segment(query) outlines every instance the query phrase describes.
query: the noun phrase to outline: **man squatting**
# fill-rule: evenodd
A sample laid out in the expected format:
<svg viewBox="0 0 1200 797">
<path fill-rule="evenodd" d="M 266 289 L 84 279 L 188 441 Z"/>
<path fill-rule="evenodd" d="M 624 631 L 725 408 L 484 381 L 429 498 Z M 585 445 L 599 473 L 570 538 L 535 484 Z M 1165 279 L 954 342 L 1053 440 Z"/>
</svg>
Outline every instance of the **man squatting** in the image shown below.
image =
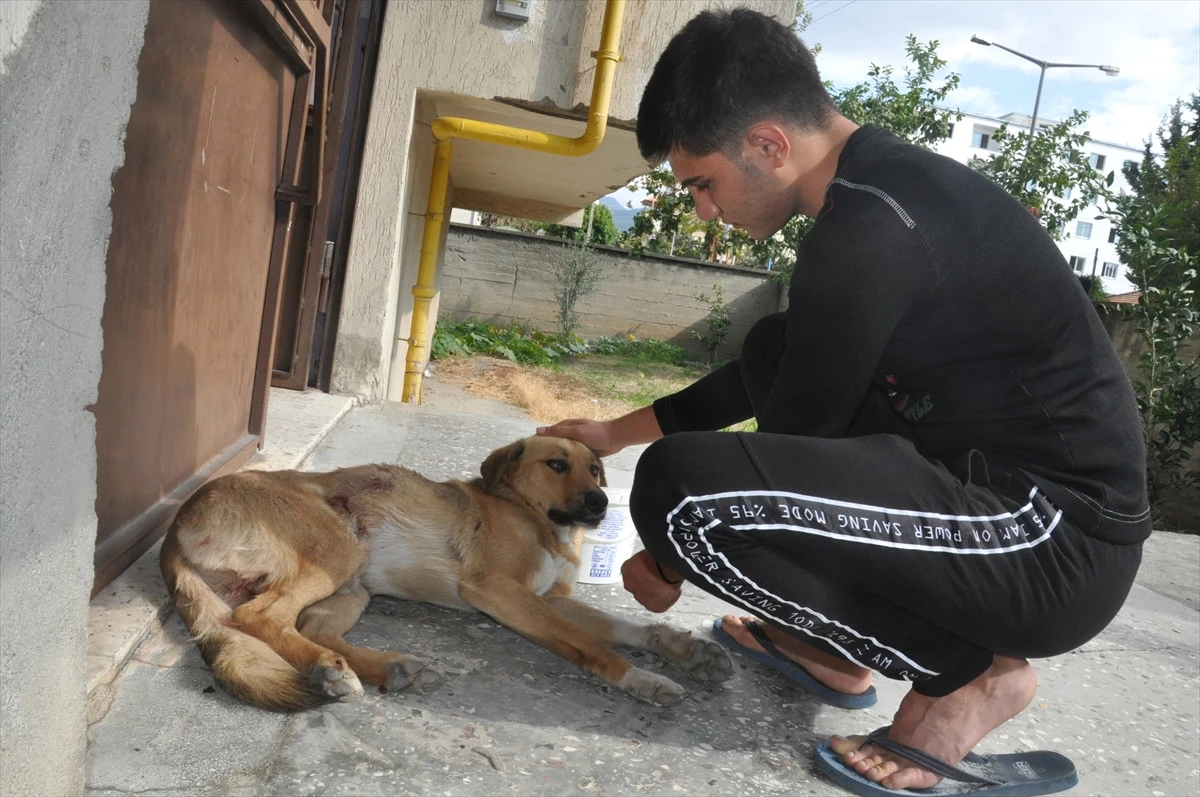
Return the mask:
<svg viewBox="0 0 1200 797">
<path fill-rule="evenodd" d="M 747 334 L 738 358 L 655 403 L 612 421 L 565 420 L 538 432 L 577 439 L 603 455 L 650 441 L 637 466 L 629 509 L 645 548 L 623 566 L 624 585 L 647 609 L 665 612 L 679 596 L 683 580 L 762 617 L 767 640 L 824 686 L 850 696 L 869 692 L 873 673 L 912 682 L 885 737 L 952 764 L 1032 701 L 1038 681 L 1027 658 L 1059 655 L 1082 645 L 1108 625 L 1126 599 L 1151 527 L 1145 484 L 1144 445 L 1134 396 L 1121 364 L 1091 304 L 1049 235 L 1017 200 L 966 166 L 839 115 L 821 82 L 813 56 L 790 28 L 743 8 L 729 13 L 703 12 L 678 32 L 659 59 L 640 103 L 636 140 L 649 163 L 667 161 L 703 220 L 719 218 L 765 240 L 798 213 L 816 220 L 799 247 L 787 311 L 761 318 Z M 857 773 L 888 788 L 924 788 L 941 777 L 856 735 L 828 743 Z M 720 624 L 740 646 L 761 652 L 754 618 L 728 615 Z M 753 416 L 756 433 L 717 431 Z"/>
</svg>

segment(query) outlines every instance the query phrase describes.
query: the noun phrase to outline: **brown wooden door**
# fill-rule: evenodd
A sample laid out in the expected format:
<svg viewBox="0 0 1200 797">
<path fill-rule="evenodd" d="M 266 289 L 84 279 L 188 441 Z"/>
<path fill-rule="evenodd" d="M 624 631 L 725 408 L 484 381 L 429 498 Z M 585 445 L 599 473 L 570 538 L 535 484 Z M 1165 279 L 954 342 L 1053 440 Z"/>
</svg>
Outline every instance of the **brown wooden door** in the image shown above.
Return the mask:
<svg viewBox="0 0 1200 797">
<path fill-rule="evenodd" d="M 138 90 L 127 131 L 125 164 L 114 176 L 113 229 L 108 252 L 102 364 L 96 415 L 98 533 L 94 592 L 101 588 L 160 537 L 176 507 L 207 478 L 242 465 L 262 440 L 281 268 L 291 244 L 285 233 L 297 202 L 313 202 L 319 190 L 318 172 L 301 171 L 309 82 L 322 89 L 328 30 L 314 0 L 153 0 L 139 66 Z"/>
<path fill-rule="evenodd" d="M 315 104 L 323 101 L 327 109 L 321 195 L 315 205 L 297 207 L 292 231 L 305 245 L 294 245 L 285 264 L 273 361 L 272 386 L 301 390 L 318 384 L 318 371 L 327 370 L 336 324 L 331 320 L 340 292 L 348 231 L 348 223 L 357 187 L 359 160 L 383 17 L 383 0 L 339 0 L 326 9 L 332 33 L 328 91 L 322 99 L 313 95 L 309 121 L 317 118 Z M 315 154 L 317 128 L 310 123 L 306 131 L 308 155 Z M 310 169 L 316 164 L 307 161 L 303 168 Z"/>
</svg>

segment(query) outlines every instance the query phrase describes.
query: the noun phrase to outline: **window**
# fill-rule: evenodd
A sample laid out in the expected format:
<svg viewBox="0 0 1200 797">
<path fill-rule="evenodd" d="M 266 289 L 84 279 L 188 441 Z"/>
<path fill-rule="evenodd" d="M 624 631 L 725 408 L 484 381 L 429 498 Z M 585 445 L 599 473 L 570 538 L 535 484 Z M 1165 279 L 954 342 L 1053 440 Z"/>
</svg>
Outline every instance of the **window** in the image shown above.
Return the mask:
<svg viewBox="0 0 1200 797">
<path fill-rule="evenodd" d="M 1101 154 L 1094 153 L 1089 156 L 1089 162 L 1092 167 L 1097 170 L 1102 170 L 1105 166 L 1106 160 L 1106 156 Z"/>
<path fill-rule="evenodd" d="M 1118 267 L 1118 263 L 1112 262 L 1103 262 L 1102 276 L 1105 277 L 1116 278 Z"/>
<path fill-rule="evenodd" d="M 1114 227 L 1109 230 L 1108 239 L 1108 243 L 1112 244 L 1116 244 L 1118 236 L 1117 233 L 1117 229 Z"/>
<path fill-rule="evenodd" d="M 1079 221 L 1076 225 L 1075 237 L 1086 239 L 1089 239 L 1092 233 L 1092 223 Z"/>
<path fill-rule="evenodd" d="M 1069 186 L 1064 189 L 1063 193 L 1061 194 L 1061 198 L 1065 200 L 1070 200 L 1073 192 L 1073 188 Z"/>
<path fill-rule="evenodd" d="M 991 137 L 993 131 L 988 131 L 975 129 L 972 140 L 972 146 L 976 148 L 985 149 L 990 149 Z"/>
<path fill-rule="evenodd" d="M 1082 273 L 1086 267 L 1087 261 L 1085 257 L 1079 256 L 1070 256 L 1070 265 L 1074 271 Z"/>
</svg>

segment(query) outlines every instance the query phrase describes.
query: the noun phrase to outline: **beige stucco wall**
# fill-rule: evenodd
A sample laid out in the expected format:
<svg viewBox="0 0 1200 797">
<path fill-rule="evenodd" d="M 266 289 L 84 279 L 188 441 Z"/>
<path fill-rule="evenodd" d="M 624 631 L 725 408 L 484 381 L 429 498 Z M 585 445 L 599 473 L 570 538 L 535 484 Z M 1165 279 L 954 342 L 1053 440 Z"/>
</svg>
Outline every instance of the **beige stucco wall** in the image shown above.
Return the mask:
<svg viewBox="0 0 1200 797">
<path fill-rule="evenodd" d="M 106 250 L 111 229 L 112 174 L 124 162 L 124 133 L 136 91 L 137 68 L 148 12 L 148 2 L 0 2 L 0 164 L 0 442 L 0 795 L 70 795 L 82 792 L 86 735 L 85 701 L 88 612 L 96 529 L 96 423 L 88 408 L 96 400 L 101 361 Z"/>
<path fill-rule="evenodd" d="M 491 14 L 492 3 L 455 0 L 427 0 L 389 4 L 384 24 L 343 293 L 331 389 L 375 401 L 400 396 L 387 388 L 401 383 L 398 374 L 392 374 L 393 363 L 402 361 L 412 307 L 411 286 L 415 282 L 425 195 L 431 172 L 433 142 L 416 109 L 418 91 L 440 91 L 487 99 L 549 100 L 563 109 L 589 103 L 594 62 L 589 53 L 598 47 L 604 0 L 535 0 L 529 23 L 509 22 Z M 620 50 L 625 59 L 618 67 L 610 114 L 632 120 L 646 80 L 666 42 L 688 19 L 706 8 L 748 5 L 789 20 L 794 6 L 793 0 L 627 0 Z"/>
</svg>

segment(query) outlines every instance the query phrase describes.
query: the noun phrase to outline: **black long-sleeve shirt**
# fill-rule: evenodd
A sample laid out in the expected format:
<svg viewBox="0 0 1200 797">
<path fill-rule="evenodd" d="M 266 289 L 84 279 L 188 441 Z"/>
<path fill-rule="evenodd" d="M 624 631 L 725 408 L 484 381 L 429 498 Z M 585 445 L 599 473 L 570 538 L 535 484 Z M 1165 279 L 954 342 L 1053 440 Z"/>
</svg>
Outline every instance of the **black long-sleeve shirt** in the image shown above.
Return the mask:
<svg viewBox="0 0 1200 797">
<path fill-rule="evenodd" d="M 1091 303 L 1049 235 L 1023 206 L 988 179 L 950 159 L 906 143 L 880 128 L 862 127 L 847 140 L 815 224 L 799 249 L 789 294 L 785 347 L 774 383 L 757 416 L 759 431 L 823 437 L 845 437 L 872 390 L 885 393 L 919 451 L 944 463 L 961 462 L 972 450 L 982 452 L 990 470 L 1019 470 L 1054 500 L 1083 531 L 1113 542 L 1134 543 L 1149 535 L 1144 444 L 1135 400 L 1128 378 Z M 753 415 L 737 360 L 654 405 L 663 433 L 721 427 Z"/>
</svg>

